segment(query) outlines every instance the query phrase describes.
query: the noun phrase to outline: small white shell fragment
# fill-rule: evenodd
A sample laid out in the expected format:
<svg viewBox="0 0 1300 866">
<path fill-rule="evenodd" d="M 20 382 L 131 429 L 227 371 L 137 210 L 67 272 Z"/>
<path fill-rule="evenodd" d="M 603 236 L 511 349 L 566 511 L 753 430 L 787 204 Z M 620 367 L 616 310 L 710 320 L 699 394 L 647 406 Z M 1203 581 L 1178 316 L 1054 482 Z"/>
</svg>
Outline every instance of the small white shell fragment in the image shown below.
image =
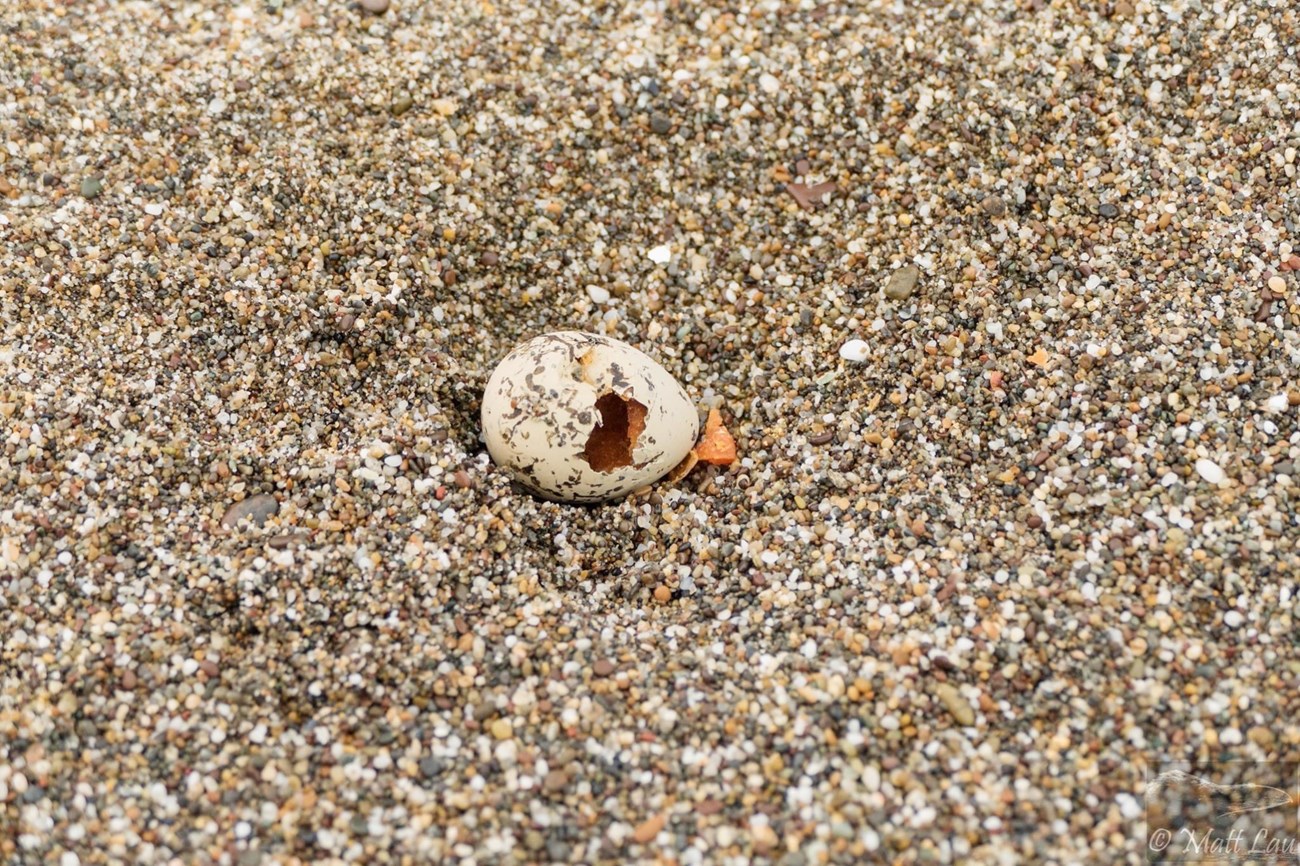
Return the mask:
<svg viewBox="0 0 1300 866">
<path fill-rule="evenodd" d="M 856 363 L 861 363 L 867 359 L 869 352 L 869 346 L 865 341 L 858 339 L 852 339 L 843 344 L 839 350 L 839 356 L 844 360 Z"/>
<path fill-rule="evenodd" d="M 543 334 L 513 349 L 490 375 L 484 394 L 481 415 L 486 444 L 494 463 L 523 485 L 544 498 L 567 502 L 592 503 L 619 498 L 664 476 L 687 456 L 699 436 L 699 415 L 681 386 L 658 362 L 624 342 L 597 335 L 572 331 Z"/>
<path fill-rule="evenodd" d="M 1226 475 L 1224 471 L 1218 464 L 1211 460 L 1202 458 L 1197 460 L 1195 464 L 1195 468 L 1198 474 L 1207 482 L 1214 485 L 1219 485 L 1226 479 Z"/>
<path fill-rule="evenodd" d="M 667 264 L 671 259 L 672 254 L 670 245 L 664 244 L 650 249 L 647 254 L 651 261 L 657 264 Z"/>
<path fill-rule="evenodd" d="M 1278 393 L 1269 398 L 1266 404 L 1266 411 L 1274 414 L 1284 412 L 1288 409 L 1289 404 L 1289 400 L 1286 393 Z"/>
</svg>

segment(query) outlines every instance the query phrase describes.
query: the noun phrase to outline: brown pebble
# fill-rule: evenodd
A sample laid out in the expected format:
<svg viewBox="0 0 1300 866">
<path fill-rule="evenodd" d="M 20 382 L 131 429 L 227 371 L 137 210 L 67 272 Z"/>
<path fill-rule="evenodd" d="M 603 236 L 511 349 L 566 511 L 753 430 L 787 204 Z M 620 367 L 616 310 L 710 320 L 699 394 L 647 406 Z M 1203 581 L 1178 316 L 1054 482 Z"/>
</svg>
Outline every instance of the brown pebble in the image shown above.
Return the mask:
<svg viewBox="0 0 1300 866">
<path fill-rule="evenodd" d="M 638 844 L 645 844 L 653 840 L 666 826 L 666 815 L 660 814 L 651 817 L 636 827 L 632 835 L 632 840 Z"/>
<path fill-rule="evenodd" d="M 455 471 L 453 478 L 455 485 L 461 489 L 469 489 L 472 485 L 472 479 L 464 469 Z"/>
<path fill-rule="evenodd" d="M 222 525 L 227 528 L 233 528 L 246 518 L 259 528 L 263 526 L 268 518 L 279 512 L 279 505 L 275 498 L 268 494 L 259 494 L 247 498 L 229 506 L 221 520 Z"/>
<path fill-rule="evenodd" d="M 247 79 L 241 79 L 234 82 L 233 88 L 235 92 L 240 93 L 248 92 L 252 87 L 252 83 Z"/>
<path fill-rule="evenodd" d="M 1030 528 L 1037 529 L 1042 527 L 1044 522 L 1040 516 L 1035 514 L 1030 516 L 1027 521 L 1027 524 Z"/>
<path fill-rule="evenodd" d="M 310 541 L 310 535 L 303 533 L 289 533 L 270 538 L 267 543 L 270 548 L 277 550 L 282 550 L 292 546 Z"/>
<path fill-rule="evenodd" d="M 497 265 L 499 261 L 499 255 L 494 252 L 485 252 L 479 257 L 479 261 L 484 265 L 490 267 Z"/>
<path fill-rule="evenodd" d="M 983 210 L 991 216 L 1000 217 L 1006 213 L 1006 205 L 1004 200 L 1000 196 L 992 195 L 983 200 L 982 205 Z"/>
<path fill-rule="evenodd" d="M 813 445 L 823 445 L 832 442 L 835 438 L 835 432 L 832 430 L 827 430 L 813 435 L 808 438 L 809 443 Z"/>
<path fill-rule="evenodd" d="M 911 296 L 919 278 L 920 272 L 918 267 L 914 265 L 907 265 L 892 272 L 884 288 L 884 295 L 891 300 L 904 300 Z"/>
<path fill-rule="evenodd" d="M 569 779 L 567 772 L 558 769 L 549 771 L 544 778 L 543 783 L 544 789 L 549 792 L 553 793 L 561 791 L 567 786 Z"/>
<path fill-rule="evenodd" d="M 138 683 L 137 675 L 131 670 L 126 670 L 122 675 L 120 679 L 120 685 L 123 690 L 133 690 Z"/>
<path fill-rule="evenodd" d="M 717 814 L 723 810 L 724 805 L 721 801 L 711 798 L 700 802 L 695 807 L 695 812 L 700 815 L 707 816 Z"/>
<path fill-rule="evenodd" d="M 671 600 L 671 591 L 666 585 L 659 585 L 654 591 L 654 598 L 661 603 L 665 603 Z"/>
<path fill-rule="evenodd" d="M 597 676 L 604 677 L 613 673 L 616 667 L 614 663 L 607 659 L 602 659 L 595 662 L 592 667 L 593 673 Z"/>
<path fill-rule="evenodd" d="M 837 188 L 834 182 L 825 182 L 820 184 L 808 185 L 797 183 L 786 184 L 785 188 L 801 207 L 805 210 L 812 210 L 824 204 L 824 197 L 835 192 Z"/>
</svg>

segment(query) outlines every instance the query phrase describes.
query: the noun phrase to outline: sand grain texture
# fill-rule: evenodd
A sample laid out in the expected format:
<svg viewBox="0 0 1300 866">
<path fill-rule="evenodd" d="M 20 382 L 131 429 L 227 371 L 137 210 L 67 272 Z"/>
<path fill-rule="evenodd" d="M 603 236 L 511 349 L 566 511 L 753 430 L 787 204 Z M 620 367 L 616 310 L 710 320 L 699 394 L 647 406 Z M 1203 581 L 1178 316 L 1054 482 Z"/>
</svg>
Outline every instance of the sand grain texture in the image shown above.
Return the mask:
<svg viewBox="0 0 1300 866">
<path fill-rule="evenodd" d="M 1288 4 L 1087 4 L 684 3 L 414 2 L 264 2 L 17 3 L 0 8 L 0 861 L 6 864 L 511 863 L 727 863 L 1139 862 L 1145 761 L 1293 759 L 1300 739 L 1296 644 L 1297 297 L 1297 10 Z M 478 437 L 478 397 L 491 367 L 521 339 L 559 328 L 604 332 L 652 353 L 702 406 L 721 409 L 740 458 L 620 503 L 580 509 L 532 500 L 491 468 Z M 222 526 L 237 501 L 264 503 L 257 520 Z"/>
</svg>

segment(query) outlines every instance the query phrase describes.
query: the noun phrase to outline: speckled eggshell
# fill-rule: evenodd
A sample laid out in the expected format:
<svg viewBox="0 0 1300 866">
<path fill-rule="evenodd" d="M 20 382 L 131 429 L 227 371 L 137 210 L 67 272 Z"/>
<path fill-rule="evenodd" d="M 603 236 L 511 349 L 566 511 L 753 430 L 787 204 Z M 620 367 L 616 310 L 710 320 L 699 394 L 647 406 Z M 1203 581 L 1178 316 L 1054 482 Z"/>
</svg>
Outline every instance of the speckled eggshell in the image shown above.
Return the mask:
<svg viewBox="0 0 1300 866">
<path fill-rule="evenodd" d="M 482 425 L 492 461 L 526 487 L 545 498 L 565 502 L 591 503 L 615 499 L 662 477 L 685 458 L 699 434 L 699 417 L 681 385 L 656 361 L 623 341 L 580 332 L 557 332 L 539 336 L 515 348 L 499 364 L 489 378 L 482 403 Z"/>
</svg>

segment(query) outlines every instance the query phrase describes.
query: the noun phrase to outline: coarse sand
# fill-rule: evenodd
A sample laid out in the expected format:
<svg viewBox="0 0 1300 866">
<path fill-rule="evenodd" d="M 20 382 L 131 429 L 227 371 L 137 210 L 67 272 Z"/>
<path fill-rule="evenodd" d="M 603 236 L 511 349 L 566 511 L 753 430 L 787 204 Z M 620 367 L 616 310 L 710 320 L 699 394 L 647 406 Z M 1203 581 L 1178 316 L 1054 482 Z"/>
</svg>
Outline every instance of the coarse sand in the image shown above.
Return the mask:
<svg viewBox="0 0 1300 866">
<path fill-rule="evenodd" d="M 340 864 L 1146 863 L 1143 790 L 1161 766 L 1300 761 L 1297 569 L 1300 365 L 1300 11 L 1283 0 L 961 0 L 917 2 L 342 0 L 11 0 L 0 5 L 0 862 L 8 866 Z M 491 467 L 479 436 L 479 397 L 492 366 L 522 339 L 562 328 L 609 334 L 654 356 L 734 434 L 740 458 L 607 505 L 575 507 L 535 500 Z"/>
</svg>

